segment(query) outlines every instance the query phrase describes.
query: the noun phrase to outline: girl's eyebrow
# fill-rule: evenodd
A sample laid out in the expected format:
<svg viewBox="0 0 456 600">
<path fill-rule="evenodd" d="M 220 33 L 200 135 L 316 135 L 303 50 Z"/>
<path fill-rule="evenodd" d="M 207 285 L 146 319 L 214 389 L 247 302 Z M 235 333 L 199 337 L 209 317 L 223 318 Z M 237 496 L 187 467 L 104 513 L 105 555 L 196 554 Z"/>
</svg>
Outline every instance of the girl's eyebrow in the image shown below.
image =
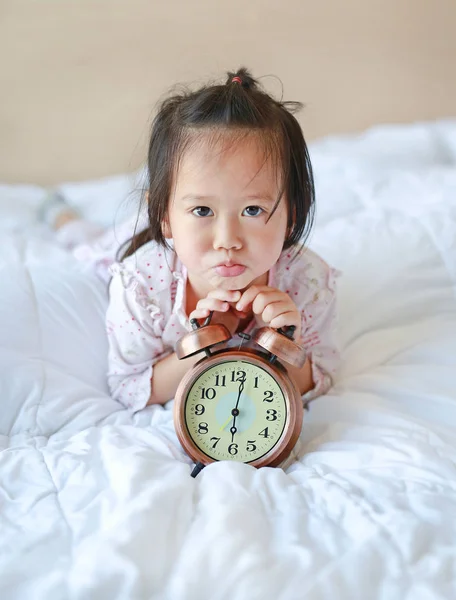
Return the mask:
<svg viewBox="0 0 456 600">
<path fill-rule="evenodd" d="M 181 201 L 185 202 L 204 201 L 208 201 L 213 200 L 217 197 L 212 196 L 208 196 L 192 194 L 185 194 L 181 199 Z"/>
<path fill-rule="evenodd" d="M 277 201 L 268 193 L 258 193 L 260 194 L 255 194 L 246 196 L 245 199 L 250 200 L 257 200 L 266 201 L 271 203 Z"/>
<path fill-rule="evenodd" d="M 193 194 L 187 194 L 180 198 L 182 202 L 192 202 L 199 201 L 197 202 L 212 201 L 218 198 L 215 196 L 209 196 Z M 269 193 L 262 193 L 245 196 L 244 200 L 257 200 L 266 201 L 270 203 L 274 203 L 277 199 L 272 197 Z"/>
</svg>

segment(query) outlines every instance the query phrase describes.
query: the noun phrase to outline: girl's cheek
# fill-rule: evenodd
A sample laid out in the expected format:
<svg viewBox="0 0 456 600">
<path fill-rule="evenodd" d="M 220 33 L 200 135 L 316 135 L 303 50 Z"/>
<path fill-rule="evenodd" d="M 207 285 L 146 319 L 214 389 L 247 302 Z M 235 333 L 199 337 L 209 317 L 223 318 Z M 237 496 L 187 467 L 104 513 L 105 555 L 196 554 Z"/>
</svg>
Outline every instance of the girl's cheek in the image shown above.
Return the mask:
<svg viewBox="0 0 456 600">
<path fill-rule="evenodd" d="M 192 243 L 188 245 L 188 251 L 189 255 L 195 259 L 199 260 L 204 253 L 205 253 L 206 249 L 206 247 L 200 243 Z"/>
</svg>

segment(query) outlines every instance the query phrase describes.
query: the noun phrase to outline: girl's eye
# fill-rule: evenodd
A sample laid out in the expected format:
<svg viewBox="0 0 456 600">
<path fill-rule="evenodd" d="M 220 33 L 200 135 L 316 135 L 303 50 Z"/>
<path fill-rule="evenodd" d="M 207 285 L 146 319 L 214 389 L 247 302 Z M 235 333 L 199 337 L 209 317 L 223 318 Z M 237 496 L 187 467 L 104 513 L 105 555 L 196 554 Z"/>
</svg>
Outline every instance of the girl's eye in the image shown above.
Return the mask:
<svg viewBox="0 0 456 600">
<path fill-rule="evenodd" d="M 249 206 L 243 211 L 248 214 L 246 215 L 249 216 L 253 216 L 251 217 L 258 216 L 263 212 L 264 212 L 262 208 L 258 206 Z"/>
<path fill-rule="evenodd" d="M 208 213 L 213 213 L 209 207 L 202 206 L 200 207 L 196 207 L 196 208 L 192 210 L 192 214 L 199 217 L 203 217 L 212 216 Z"/>
</svg>

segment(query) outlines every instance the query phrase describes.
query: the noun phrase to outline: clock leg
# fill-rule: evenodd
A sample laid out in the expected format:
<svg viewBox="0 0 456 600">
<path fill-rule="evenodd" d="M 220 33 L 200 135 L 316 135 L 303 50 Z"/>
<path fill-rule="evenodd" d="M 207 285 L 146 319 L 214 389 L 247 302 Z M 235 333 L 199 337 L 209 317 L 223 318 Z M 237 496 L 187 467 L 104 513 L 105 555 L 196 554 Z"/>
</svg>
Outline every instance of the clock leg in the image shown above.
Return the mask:
<svg viewBox="0 0 456 600">
<path fill-rule="evenodd" d="M 199 462 L 198 462 L 191 473 L 191 477 L 195 478 L 199 473 L 205 466 L 205 465 Z"/>
</svg>

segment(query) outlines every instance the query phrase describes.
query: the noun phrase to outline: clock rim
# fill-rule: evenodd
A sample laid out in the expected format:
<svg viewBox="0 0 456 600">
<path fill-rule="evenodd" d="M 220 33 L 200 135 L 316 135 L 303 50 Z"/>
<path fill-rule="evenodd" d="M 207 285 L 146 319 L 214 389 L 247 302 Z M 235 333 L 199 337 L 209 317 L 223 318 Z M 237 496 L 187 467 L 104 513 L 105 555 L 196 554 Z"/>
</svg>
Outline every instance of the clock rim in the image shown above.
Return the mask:
<svg viewBox="0 0 456 600">
<path fill-rule="evenodd" d="M 209 357 L 204 357 L 193 366 L 183 377 L 176 391 L 173 412 L 175 428 L 177 436 L 186 453 L 195 461 L 206 465 L 219 461 L 208 456 L 200 450 L 191 437 L 185 422 L 185 407 L 187 395 L 195 381 L 202 373 L 217 364 L 221 364 L 236 359 L 247 359 L 265 369 L 277 382 L 284 394 L 288 417 L 281 438 L 270 451 L 261 457 L 251 462 L 237 461 L 229 461 L 242 463 L 258 468 L 265 466 L 275 467 L 288 457 L 296 443 L 301 432 L 303 417 L 303 405 L 301 396 L 286 367 L 278 361 L 272 365 L 267 359 L 268 354 L 249 349 L 237 349 L 228 348 L 215 352 Z"/>
</svg>

